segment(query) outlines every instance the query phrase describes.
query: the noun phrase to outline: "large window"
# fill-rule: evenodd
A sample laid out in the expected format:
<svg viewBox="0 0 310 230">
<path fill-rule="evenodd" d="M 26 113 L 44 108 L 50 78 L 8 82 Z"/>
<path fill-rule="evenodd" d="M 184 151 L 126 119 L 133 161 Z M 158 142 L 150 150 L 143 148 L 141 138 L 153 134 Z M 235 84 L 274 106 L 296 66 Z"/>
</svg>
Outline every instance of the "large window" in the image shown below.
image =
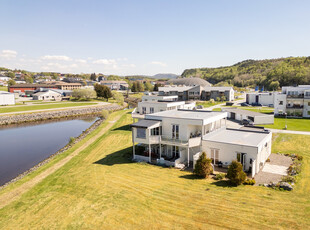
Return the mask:
<svg viewBox="0 0 310 230">
<path fill-rule="evenodd" d="M 142 107 L 142 114 L 146 114 L 146 107 Z"/>
<path fill-rule="evenodd" d="M 146 129 L 141 128 L 137 128 L 137 136 L 135 137 L 145 139 L 146 137 Z"/>
<path fill-rule="evenodd" d="M 179 125 L 172 125 L 172 138 L 175 139 L 179 139 Z"/>
<path fill-rule="evenodd" d="M 152 136 L 157 135 L 161 135 L 161 127 L 157 127 L 152 129 L 151 130 L 151 134 Z"/>
<path fill-rule="evenodd" d="M 173 157 L 178 158 L 180 157 L 179 151 L 179 147 L 178 146 L 174 146 L 173 145 L 172 150 Z"/>
<path fill-rule="evenodd" d="M 154 107 L 150 107 L 150 112 L 151 114 L 154 113 Z"/>
<path fill-rule="evenodd" d="M 211 159 L 213 164 L 216 165 L 218 164 L 219 160 L 219 149 L 211 149 Z"/>
</svg>

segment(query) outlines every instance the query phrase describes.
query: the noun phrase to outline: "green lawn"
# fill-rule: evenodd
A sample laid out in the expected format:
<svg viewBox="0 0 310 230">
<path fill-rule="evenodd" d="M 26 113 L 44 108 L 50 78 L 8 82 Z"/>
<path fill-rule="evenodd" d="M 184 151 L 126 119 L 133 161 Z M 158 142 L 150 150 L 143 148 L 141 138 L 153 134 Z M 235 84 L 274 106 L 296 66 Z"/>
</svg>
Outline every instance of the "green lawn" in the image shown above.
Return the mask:
<svg viewBox="0 0 310 230">
<path fill-rule="evenodd" d="M 6 91 L 7 92 L 8 91 L 8 87 L 4 86 L 0 86 L 0 91 Z"/>
<path fill-rule="evenodd" d="M 216 102 L 216 101 L 213 103 L 209 101 L 199 101 L 195 103 L 197 104 L 195 105 L 201 105 L 205 108 L 210 107 L 216 105 L 226 103 L 224 102 Z"/>
<path fill-rule="evenodd" d="M 35 110 L 54 109 L 64 108 L 69 107 L 74 107 L 81 106 L 94 105 L 98 103 L 83 103 L 67 102 L 69 103 L 53 104 L 54 103 L 40 105 L 18 106 L 6 106 L 0 107 L 0 113 L 19 112 L 24 112 Z"/>
<path fill-rule="evenodd" d="M 116 112 L 124 116 L 106 133 L 65 165 L 28 191 L 18 200 L 11 203 L 0 210 L 0 229 L 35 229 L 39 228 L 58 229 L 188 229 L 216 229 L 220 228 L 239 229 L 304 229 L 309 228 L 310 205 L 310 155 L 308 147 L 310 143 L 310 136 L 275 134 L 272 148 L 273 152 L 296 153 L 303 155 L 304 159 L 303 171 L 299 177 L 295 190 L 291 192 L 278 191 L 263 187 L 249 186 L 230 187 L 226 184 L 212 180 L 197 179 L 189 172 L 141 163 L 131 163 L 131 132 L 128 125 L 133 121 L 128 110 Z M 35 172 L 1 191 L 0 196 L 8 192 L 12 192 L 13 188 L 35 176 L 40 172 Z M 40 170 L 50 167 L 53 163 L 73 151 L 72 149 L 63 155 L 59 156 Z M 107 123 L 100 125 L 100 131 Z M 116 113 L 108 119 L 112 120 Z M 75 148 L 84 143 L 79 143 Z M 88 139 L 95 135 L 91 134 Z"/>
<path fill-rule="evenodd" d="M 286 118 L 274 118 L 274 124 L 272 125 L 262 125 L 267 128 L 278 129 L 283 129 L 285 128 L 285 124 L 287 124 L 287 130 L 304 131 L 309 131 L 310 133 L 310 119 L 305 119 L 301 118 L 299 119 L 291 118 L 287 118 L 287 120 L 284 119 Z"/>
</svg>

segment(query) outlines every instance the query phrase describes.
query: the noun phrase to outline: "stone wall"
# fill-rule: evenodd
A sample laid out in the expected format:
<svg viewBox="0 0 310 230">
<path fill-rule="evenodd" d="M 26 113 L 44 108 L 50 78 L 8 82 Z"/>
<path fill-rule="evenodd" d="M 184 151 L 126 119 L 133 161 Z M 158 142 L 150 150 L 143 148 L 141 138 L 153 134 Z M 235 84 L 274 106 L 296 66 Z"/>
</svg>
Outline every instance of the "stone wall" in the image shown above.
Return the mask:
<svg viewBox="0 0 310 230">
<path fill-rule="evenodd" d="M 39 112 L 11 115 L 3 115 L 2 117 L 0 113 L 0 125 L 4 125 L 22 123 L 26 122 L 39 121 L 53 119 L 68 117 L 72 117 L 77 116 L 95 114 L 100 114 L 100 113 L 103 109 L 111 111 L 119 110 L 123 108 L 122 106 L 115 104 L 110 104 L 112 105 L 98 106 L 91 106 L 87 108 L 74 108 L 62 110 L 49 111 L 45 112 Z"/>
</svg>

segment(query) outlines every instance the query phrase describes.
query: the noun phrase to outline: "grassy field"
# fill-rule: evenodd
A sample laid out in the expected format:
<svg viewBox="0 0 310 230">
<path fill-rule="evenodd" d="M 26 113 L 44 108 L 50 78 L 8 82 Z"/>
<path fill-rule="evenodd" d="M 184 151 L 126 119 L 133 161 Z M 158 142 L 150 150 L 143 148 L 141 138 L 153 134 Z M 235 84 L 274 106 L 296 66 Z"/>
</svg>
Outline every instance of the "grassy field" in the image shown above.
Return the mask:
<svg viewBox="0 0 310 230">
<path fill-rule="evenodd" d="M 0 107 L 0 115 L 1 113 L 18 112 L 24 112 L 35 110 L 54 109 L 56 109 L 70 107 L 85 106 L 90 105 L 94 105 L 97 103 L 83 103 L 67 102 L 69 103 L 52 104 L 54 103 L 40 105 L 18 106 L 12 106 Z"/>
<path fill-rule="evenodd" d="M 4 86 L 0 86 L 0 91 L 6 91 L 7 92 L 8 91 L 8 87 Z"/>
<path fill-rule="evenodd" d="M 228 228 L 233 229 L 305 229 L 309 227 L 310 205 L 310 155 L 308 147 L 310 143 L 310 136 L 292 135 L 278 135 L 274 136 L 273 152 L 296 153 L 303 155 L 304 159 L 303 171 L 299 177 L 295 190 L 291 192 L 278 191 L 263 187 L 251 186 L 230 187 L 221 182 L 216 182 L 211 179 L 206 180 L 194 178 L 191 173 L 175 169 L 131 162 L 131 133 L 128 125 L 133 121 L 128 110 L 113 113 L 109 120 L 113 120 L 116 114 L 125 114 L 114 124 L 112 128 L 65 165 L 23 194 L 21 198 L 0 209 L 0 229 L 33 229 L 42 228 L 57 229 L 61 228 L 72 229 L 82 228 L 89 229 L 206 229 Z M 59 156 L 47 165 L 19 181 L 0 191 L 0 197 L 32 178 L 74 150 L 68 152 Z M 112 123 L 106 122 L 87 139 L 92 137 L 107 125 Z M 73 149 L 83 144 L 84 140 Z"/>
<path fill-rule="evenodd" d="M 283 129 L 285 128 L 285 124 L 287 124 L 287 130 L 304 131 L 309 131 L 310 133 L 310 119 L 303 119 L 287 118 L 286 122 L 285 119 L 286 118 L 274 118 L 274 124 L 272 125 L 262 125 L 267 128 L 278 129 Z"/>
<path fill-rule="evenodd" d="M 195 103 L 197 104 L 195 105 L 201 105 L 205 108 L 210 107 L 216 105 L 226 103 L 224 102 L 216 102 L 216 101 L 213 103 L 209 101 L 199 101 Z"/>
</svg>

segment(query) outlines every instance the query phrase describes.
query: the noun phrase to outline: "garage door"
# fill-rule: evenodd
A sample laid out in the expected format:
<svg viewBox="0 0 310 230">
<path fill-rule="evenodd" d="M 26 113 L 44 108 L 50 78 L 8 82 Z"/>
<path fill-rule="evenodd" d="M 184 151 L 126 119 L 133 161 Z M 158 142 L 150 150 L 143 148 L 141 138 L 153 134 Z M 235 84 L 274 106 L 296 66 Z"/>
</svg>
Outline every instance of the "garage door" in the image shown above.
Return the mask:
<svg viewBox="0 0 310 230">
<path fill-rule="evenodd" d="M 236 115 L 235 113 L 231 112 L 231 119 L 235 119 Z"/>
</svg>

